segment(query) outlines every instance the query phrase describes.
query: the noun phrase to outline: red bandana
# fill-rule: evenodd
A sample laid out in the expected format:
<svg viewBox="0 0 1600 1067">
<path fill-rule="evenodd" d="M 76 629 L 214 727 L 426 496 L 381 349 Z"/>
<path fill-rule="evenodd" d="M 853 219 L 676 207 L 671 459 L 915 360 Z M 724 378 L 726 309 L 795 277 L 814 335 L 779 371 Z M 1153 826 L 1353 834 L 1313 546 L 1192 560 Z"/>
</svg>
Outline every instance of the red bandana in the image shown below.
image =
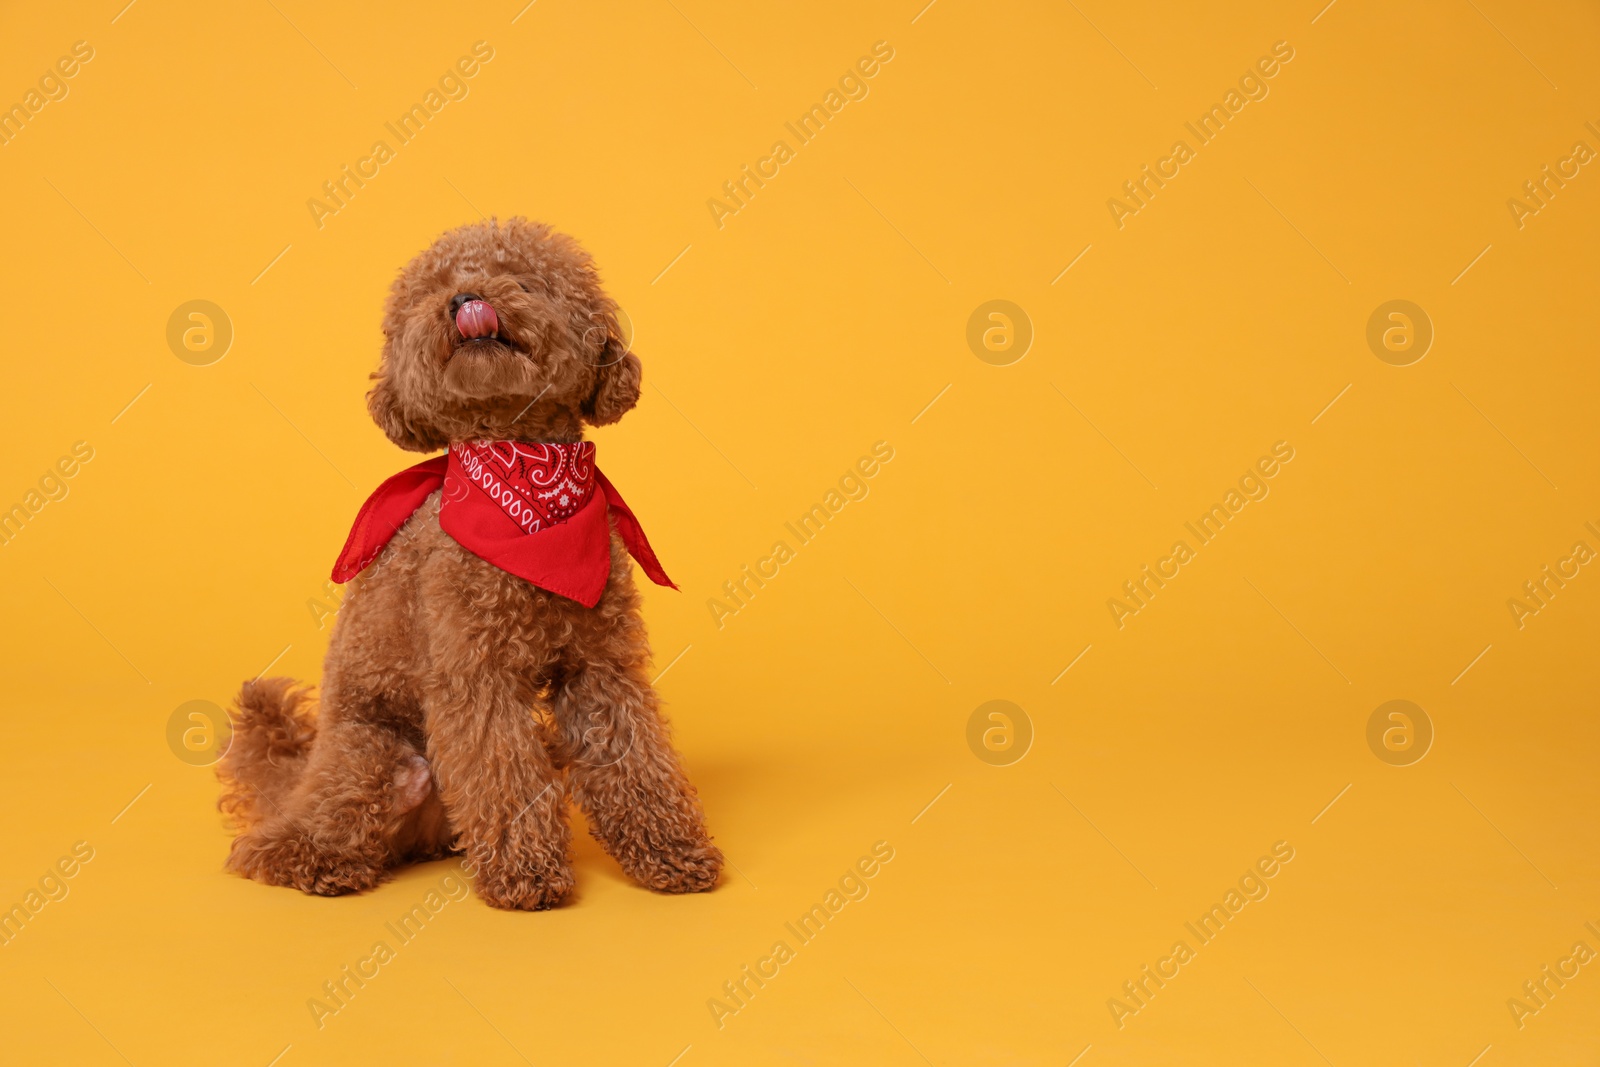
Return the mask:
<svg viewBox="0 0 1600 1067">
<path fill-rule="evenodd" d="M 433 492 L 442 488 L 440 527 L 464 548 L 488 562 L 539 587 L 593 608 L 598 601 L 610 576 L 610 524 L 614 523 L 628 551 L 656 584 L 677 588 L 663 570 L 635 516 L 594 462 L 595 445 L 589 441 L 570 444 L 496 441 L 453 444 L 448 454 L 425 461 L 386 480 L 362 507 L 331 575 L 335 582 L 346 583 L 374 560 L 402 526 Z"/>
</svg>

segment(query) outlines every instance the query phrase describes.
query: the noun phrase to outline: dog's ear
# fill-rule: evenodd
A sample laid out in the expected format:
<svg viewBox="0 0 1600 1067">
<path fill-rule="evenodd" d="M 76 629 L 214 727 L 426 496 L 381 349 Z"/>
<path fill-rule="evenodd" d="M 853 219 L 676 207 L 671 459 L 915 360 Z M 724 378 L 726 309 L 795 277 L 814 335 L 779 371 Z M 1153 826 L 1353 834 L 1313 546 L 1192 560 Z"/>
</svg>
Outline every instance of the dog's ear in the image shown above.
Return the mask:
<svg viewBox="0 0 1600 1067">
<path fill-rule="evenodd" d="M 594 391 L 583 406 L 583 416 L 592 424 L 598 426 L 614 423 L 635 406 L 640 398 L 642 366 L 640 361 L 615 334 L 611 332 L 599 357 L 601 365 L 597 369 Z"/>
<path fill-rule="evenodd" d="M 429 427 L 416 425 L 404 414 L 397 396 L 395 385 L 387 373 L 382 370 L 371 375 L 375 383 L 367 395 L 367 407 L 372 418 L 394 444 L 409 451 L 428 452 L 444 447 L 448 442 Z"/>
</svg>

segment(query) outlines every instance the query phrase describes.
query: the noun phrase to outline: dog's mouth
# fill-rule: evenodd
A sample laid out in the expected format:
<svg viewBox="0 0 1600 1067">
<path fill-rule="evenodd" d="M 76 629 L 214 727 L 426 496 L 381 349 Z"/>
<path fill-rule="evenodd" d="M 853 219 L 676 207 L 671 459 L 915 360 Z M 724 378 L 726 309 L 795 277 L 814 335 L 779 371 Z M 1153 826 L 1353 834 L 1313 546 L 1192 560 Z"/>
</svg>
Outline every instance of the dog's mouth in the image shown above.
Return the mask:
<svg viewBox="0 0 1600 1067">
<path fill-rule="evenodd" d="M 490 354 L 495 352 L 506 351 L 514 353 L 518 351 L 511 339 L 496 335 L 477 338 L 464 338 L 458 341 L 452 350 L 452 357 L 463 355 L 477 356 Z"/>
<path fill-rule="evenodd" d="M 485 355 L 499 351 L 518 352 L 518 347 L 513 338 L 505 331 L 494 308 L 486 301 L 474 297 L 459 304 L 455 311 L 454 320 L 458 337 L 451 355 Z"/>
<path fill-rule="evenodd" d="M 521 345 L 505 328 L 495 308 L 475 293 L 460 293 L 452 298 L 449 310 L 455 325 L 455 338 L 444 365 L 443 385 L 458 398 L 476 400 L 537 395 L 544 385 L 534 353 L 537 333 L 524 334 Z"/>
</svg>

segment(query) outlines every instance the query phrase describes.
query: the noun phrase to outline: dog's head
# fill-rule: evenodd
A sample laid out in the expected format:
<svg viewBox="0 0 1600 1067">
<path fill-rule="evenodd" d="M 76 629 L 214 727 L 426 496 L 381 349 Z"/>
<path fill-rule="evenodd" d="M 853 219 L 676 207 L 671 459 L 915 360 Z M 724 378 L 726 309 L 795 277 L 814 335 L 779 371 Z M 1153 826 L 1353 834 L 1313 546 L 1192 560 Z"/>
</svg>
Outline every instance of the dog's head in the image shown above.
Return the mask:
<svg viewBox="0 0 1600 1067">
<path fill-rule="evenodd" d="M 502 226 L 493 220 L 450 230 L 403 268 L 391 288 L 384 313 L 382 359 L 367 399 L 371 416 L 397 446 L 415 451 L 433 451 L 459 441 L 479 439 L 578 441 L 584 424 L 601 425 L 618 421 L 639 399 L 641 367 L 619 332 L 616 305 L 602 289 L 593 262 L 574 240 L 539 224 L 515 217 Z"/>
</svg>

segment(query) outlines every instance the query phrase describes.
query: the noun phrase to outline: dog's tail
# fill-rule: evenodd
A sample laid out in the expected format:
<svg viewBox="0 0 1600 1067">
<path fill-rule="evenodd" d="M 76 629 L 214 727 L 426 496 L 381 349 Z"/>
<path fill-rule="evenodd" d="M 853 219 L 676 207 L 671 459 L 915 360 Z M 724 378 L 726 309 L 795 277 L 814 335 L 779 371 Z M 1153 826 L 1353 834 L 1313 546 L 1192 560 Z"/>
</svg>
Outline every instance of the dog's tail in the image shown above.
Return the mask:
<svg viewBox="0 0 1600 1067">
<path fill-rule="evenodd" d="M 309 691 L 288 678 L 278 677 L 245 682 L 238 696 L 232 716 L 232 735 L 229 749 L 216 768 L 223 790 L 217 806 L 241 830 L 277 812 L 300 778 L 316 734 L 316 720 Z"/>
</svg>

